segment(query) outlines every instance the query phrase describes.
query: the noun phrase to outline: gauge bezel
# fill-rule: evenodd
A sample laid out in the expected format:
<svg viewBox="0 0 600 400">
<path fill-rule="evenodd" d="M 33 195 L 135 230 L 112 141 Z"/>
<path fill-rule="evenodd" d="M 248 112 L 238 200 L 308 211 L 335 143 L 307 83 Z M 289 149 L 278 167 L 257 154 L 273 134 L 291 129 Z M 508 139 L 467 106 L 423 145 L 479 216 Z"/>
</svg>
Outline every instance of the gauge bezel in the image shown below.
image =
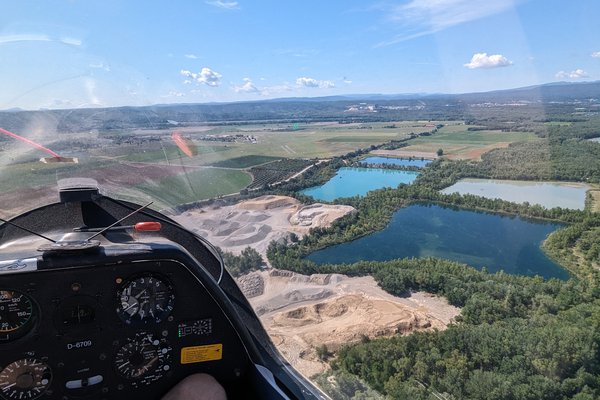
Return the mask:
<svg viewBox="0 0 600 400">
<path fill-rule="evenodd" d="M 43 396 L 47 392 L 49 387 L 52 385 L 54 374 L 51 367 L 46 363 L 36 358 L 25 358 L 16 360 L 6 365 L 0 370 L 0 374 L 5 371 L 8 367 L 23 361 L 24 365 L 19 366 L 16 368 L 30 367 L 34 366 L 43 368 L 43 371 L 40 375 L 40 379 L 44 377 L 44 374 L 49 373 L 48 382 L 44 384 L 43 381 L 40 381 L 41 387 L 42 389 L 36 394 L 25 397 L 30 400 L 34 400 Z M 16 399 L 23 399 L 23 396 L 18 397 L 17 393 L 25 393 L 34 389 L 25 389 L 27 390 L 17 391 L 14 396 L 8 395 L 3 390 L 0 394 L 0 398 L 9 400 Z"/>
<path fill-rule="evenodd" d="M 174 287 L 170 279 L 163 274 L 152 272 L 144 272 L 132 275 L 122 282 L 117 288 L 115 297 L 116 305 L 115 309 L 118 319 L 128 326 L 135 327 L 153 325 L 157 325 L 163 322 L 174 312 L 176 299 L 176 295 Z M 121 298 L 123 291 L 133 282 L 141 278 L 150 278 L 159 280 L 167 287 L 168 293 L 168 309 L 161 313 L 161 315 L 157 317 L 134 318 L 124 313 Z"/>
<path fill-rule="evenodd" d="M 53 322 L 56 329 L 60 334 L 64 334 L 68 332 L 77 332 L 88 329 L 102 330 L 100 323 L 103 319 L 105 314 L 105 310 L 97 298 L 86 294 L 75 294 L 61 299 L 54 309 Z M 65 323 L 65 317 L 64 312 L 73 307 L 87 307 L 91 310 L 93 314 L 90 319 L 72 323 Z"/>
<path fill-rule="evenodd" d="M 0 332 L 0 345 L 14 342 L 27 336 L 33 332 L 39 320 L 40 308 L 35 299 L 24 291 L 16 289 L 1 288 L 0 292 L 8 292 L 17 293 L 25 297 L 31 303 L 31 312 L 28 320 L 13 331 L 5 332 L 7 333 Z"/>
<path fill-rule="evenodd" d="M 172 348 L 169 344 L 166 338 L 160 336 L 160 335 L 142 331 L 131 337 L 117 347 L 114 353 L 113 360 L 113 368 L 117 376 L 134 386 L 144 385 L 148 385 L 159 380 L 169 373 L 172 365 Z M 156 365 L 145 372 L 137 376 L 124 373 L 118 366 L 119 358 L 120 353 L 128 351 L 126 348 L 132 346 L 151 346 L 156 353 Z"/>
</svg>

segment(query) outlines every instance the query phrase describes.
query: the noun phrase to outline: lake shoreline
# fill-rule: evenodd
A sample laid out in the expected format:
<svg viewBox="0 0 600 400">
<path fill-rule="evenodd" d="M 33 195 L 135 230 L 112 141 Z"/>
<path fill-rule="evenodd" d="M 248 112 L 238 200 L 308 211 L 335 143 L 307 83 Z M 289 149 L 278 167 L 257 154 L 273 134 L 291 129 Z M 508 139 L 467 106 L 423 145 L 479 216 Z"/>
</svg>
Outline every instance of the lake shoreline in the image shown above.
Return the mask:
<svg viewBox="0 0 600 400">
<path fill-rule="evenodd" d="M 468 178 L 464 178 L 441 190 L 441 193 L 446 194 L 475 195 L 490 199 L 497 198 L 519 204 L 536 204 L 549 209 L 557 207 L 581 211 L 585 209 L 587 192 L 593 189 L 591 185 L 579 182 L 523 180 Z"/>
<path fill-rule="evenodd" d="M 464 207 L 437 201 L 422 201 L 417 200 L 395 210 L 382 229 L 373 230 L 346 241 L 312 249 L 301 258 L 319 264 L 351 264 L 358 262 L 347 248 L 350 242 L 355 247 L 366 246 L 362 251 L 372 256 L 360 260 L 383 261 L 388 259 L 412 257 L 421 258 L 432 257 L 450 260 L 468 265 L 478 269 L 485 267 L 489 270 L 500 269 L 508 273 L 529 276 L 540 275 L 547 279 L 553 278 L 568 279 L 575 273 L 559 259 L 548 252 L 544 245 L 549 236 L 564 227 L 565 222 L 554 219 L 533 217 L 512 213 L 473 207 Z M 491 223 L 500 224 L 501 229 L 481 228 L 484 232 L 478 233 L 477 228 L 466 233 L 468 224 L 474 224 L 473 220 L 483 218 L 487 221 L 482 227 Z M 421 217 L 421 210 L 406 210 L 414 206 L 433 208 L 430 213 L 443 223 L 427 228 L 429 215 Z M 487 245 L 481 248 L 464 250 L 465 243 L 475 243 L 473 236 L 484 235 L 487 239 Z M 466 226 L 461 230 L 449 232 L 446 220 L 465 218 L 465 222 L 458 223 L 454 220 L 453 225 Z M 456 216 L 452 212 L 481 214 L 481 218 L 470 215 Z M 335 252 L 330 248 L 340 246 L 340 258 L 336 260 Z M 385 238 L 377 236 L 388 229 L 392 229 Z M 428 244 L 428 237 L 435 237 L 433 244 Z M 508 235 L 511 240 L 505 241 L 500 235 Z M 515 222 L 502 221 L 506 217 Z M 397 223 L 401 230 L 393 229 Z M 404 210 L 403 216 L 396 216 Z M 539 225 L 553 225 L 546 228 Z M 316 253 L 320 260 L 314 259 Z M 396 247 L 402 242 L 403 247 Z M 423 239 L 415 239 L 424 235 Z M 487 217 L 497 217 L 501 219 L 497 219 Z M 528 233 L 532 238 L 530 242 Z"/>
</svg>

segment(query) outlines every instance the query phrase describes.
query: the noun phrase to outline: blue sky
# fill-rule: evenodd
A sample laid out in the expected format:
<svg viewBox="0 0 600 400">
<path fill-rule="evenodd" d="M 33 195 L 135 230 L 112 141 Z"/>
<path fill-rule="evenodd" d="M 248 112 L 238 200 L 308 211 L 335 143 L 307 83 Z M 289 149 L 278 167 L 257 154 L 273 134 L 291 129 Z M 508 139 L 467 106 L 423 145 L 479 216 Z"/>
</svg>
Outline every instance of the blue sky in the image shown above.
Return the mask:
<svg viewBox="0 0 600 400">
<path fill-rule="evenodd" d="M 301 96 L 319 96 L 356 93 L 470 92 L 509 88 L 556 81 L 600 80 L 600 1 L 514 0 L 298 1 L 251 0 L 143 1 L 21 1 L 3 3 L 0 27 L 0 109 L 18 107 L 30 109 L 232 101 Z"/>
</svg>

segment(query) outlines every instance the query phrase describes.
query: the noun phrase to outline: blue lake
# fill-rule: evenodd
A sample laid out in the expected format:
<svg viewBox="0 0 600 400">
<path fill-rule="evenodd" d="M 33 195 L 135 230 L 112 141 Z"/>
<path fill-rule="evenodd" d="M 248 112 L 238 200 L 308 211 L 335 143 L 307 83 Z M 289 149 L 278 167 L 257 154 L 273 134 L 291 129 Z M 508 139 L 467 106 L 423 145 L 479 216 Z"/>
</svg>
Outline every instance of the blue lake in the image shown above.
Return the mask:
<svg viewBox="0 0 600 400">
<path fill-rule="evenodd" d="M 397 258 L 414 257 L 438 257 L 468 264 L 477 268 L 486 267 L 489 272 L 503 270 L 508 273 L 533 276 L 540 275 L 546 278 L 568 279 L 569 273 L 545 255 L 541 249 L 541 244 L 550 233 L 561 227 L 559 224 L 528 220 L 520 218 L 432 205 L 421 204 L 408 206 L 395 212 L 388 226 L 384 229 L 354 241 L 333 246 L 312 253 L 307 258 L 319 264 L 332 263 L 351 263 L 363 260 L 383 261 Z"/>
<path fill-rule="evenodd" d="M 382 157 L 375 156 L 371 157 L 368 157 L 360 161 L 363 163 L 370 164 L 384 164 L 404 166 L 412 166 L 420 168 L 424 167 L 432 161 L 430 160 L 422 159 L 408 159 L 398 158 Z"/>
<path fill-rule="evenodd" d="M 306 189 L 300 192 L 318 200 L 331 201 L 338 198 L 345 197 L 350 197 L 358 195 L 363 196 L 370 191 L 387 187 L 396 188 L 400 183 L 408 184 L 412 183 L 418 175 L 418 172 L 393 170 L 374 168 L 351 168 L 345 167 L 339 169 L 334 177 L 323 185 Z"/>
</svg>

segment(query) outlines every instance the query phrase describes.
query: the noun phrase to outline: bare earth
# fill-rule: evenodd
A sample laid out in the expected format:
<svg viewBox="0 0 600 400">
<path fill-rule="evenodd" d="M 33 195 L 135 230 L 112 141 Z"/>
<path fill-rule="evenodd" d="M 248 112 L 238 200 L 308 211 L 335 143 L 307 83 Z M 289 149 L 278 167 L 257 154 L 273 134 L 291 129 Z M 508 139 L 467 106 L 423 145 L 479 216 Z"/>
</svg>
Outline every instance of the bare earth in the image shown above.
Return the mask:
<svg viewBox="0 0 600 400">
<path fill-rule="evenodd" d="M 596 212 L 600 212 L 600 189 L 593 189 L 589 191 L 593 199 L 591 210 L 591 211 Z"/>
<path fill-rule="evenodd" d="M 266 260 L 266 250 L 270 241 L 288 237 L 290 233 L 294 233 L 301 237 L 314 227 L 329 227 L 333 221 L 349 213 L 354 211 L 354 207 L 341 205 L 326 205 L 318 203 L 305 206 L 295 199 L 287 196 L 275 196 L 269 195 L 241 202 L 231 206 L 218 207 L 212 206 L 194 209 L 174 217 L 177 221 L 190 228 L 208 240 L 213 244 L 233 253 L 239 253 L 248 246 L 254 247 Z"/>
<path fill-rule="evenodd" d="M 434 160 L 438 158 L 437 154 L 434 152 L 427 152 L 419 151 L 405 150 L 406 148 L 402 149 L 392 150 L 375 150 L 370 152 L 370 154 L 381 156 L 395 157 L 402 158 L 422 158 L 430 160 Z"/>
<path fill-rule="evenodd" d="M 276 346 L 291 364 L 308 378 L 327 369 L 327 364 L 319 360 L 315 348 L 325 344 L 329 351 L 335 351 L 343 345 L 359 341 L 364 336 L 371 338 L 409 333 L 420 330 L 444 329 L 461 311 L 441 298 L 422 292 L 417 292 L 406 298 L 395 297 L 382 290 L 372 277 L 349 277 L 337 274 L 319 274 L 308 276 L 272 269 L 267 271 L 255 272 L 240 278 L 239 282 Z"/>
</svg>

